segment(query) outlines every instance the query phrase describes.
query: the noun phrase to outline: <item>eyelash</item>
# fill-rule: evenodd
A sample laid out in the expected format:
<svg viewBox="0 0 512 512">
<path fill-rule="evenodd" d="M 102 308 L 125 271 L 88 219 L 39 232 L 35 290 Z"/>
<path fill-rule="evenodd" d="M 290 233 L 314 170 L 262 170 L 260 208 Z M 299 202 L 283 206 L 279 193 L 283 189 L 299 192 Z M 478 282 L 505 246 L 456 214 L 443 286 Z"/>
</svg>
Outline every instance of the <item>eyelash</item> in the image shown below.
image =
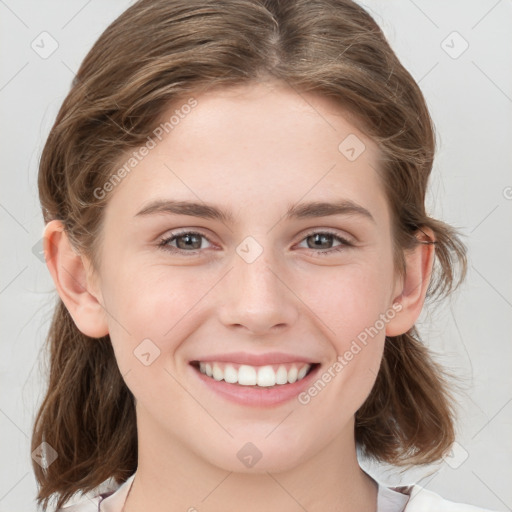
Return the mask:
<svg viewBox="0 0 512 512">
<path fill-rule="evenodd" d="M 187 235 L 193 235 L 201 237 L 205 239 L 210 243 L 212 243 L 209 238 L 200 232 L 190 231 L 184 231 L 182 232 L 174 233 L 169 237 L 160 240 L 158 244 L 158 248 L 176 254 L 181 254 L 186 253 L 195 255 L 202 250 L 198 249 L 193 251 L 187 251 L 169 246 L 168 244 L 178 238 Z M 331 236 L 342 244 L 331 249 L 315 251 L 314 249 L 308 249 L 317 253 L 316 256 L 324 256 L 342 251 L 354 246 L 353 243 L 333 232 L 327 231 L 313 231 L 306 234 L 301 241 L 302 242 L 309 237 L 315 235 L 327 235 Z"/>
</svg>

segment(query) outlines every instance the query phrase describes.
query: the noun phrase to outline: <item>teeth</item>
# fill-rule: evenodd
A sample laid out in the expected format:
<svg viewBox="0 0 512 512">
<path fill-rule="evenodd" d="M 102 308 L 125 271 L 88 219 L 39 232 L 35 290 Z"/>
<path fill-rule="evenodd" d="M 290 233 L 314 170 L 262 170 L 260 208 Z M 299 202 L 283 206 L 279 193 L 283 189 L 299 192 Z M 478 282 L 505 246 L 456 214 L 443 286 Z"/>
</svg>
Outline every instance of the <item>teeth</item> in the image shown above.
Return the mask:
<svg viewBox="0 0 512 512">
<path fill-rule="evenodd" d="M 232 365 L 226 365 L 225 369 L 224 370 L 224 380 L 229 383 L 237 383 L 238 381 L 238 373 Z"/>
<path fill-rule="evenodd" d="M 258 369 L 257 378 L 257 385 L 263 387 L 268 387 L 276 385 L 276 375 L 274 371 L 271 366 L 264 366 Z"/>
<path fill-rule="evenodd" d="M 311 364 L 291 364 L 288 369 L 283 365 L 275 366 L 268 365 L 266 366 L 255 367 L 248 365 L 240 365 L 237 369 L 237 365 L 221 363 L 207 363 L 199 362 L 199 368 L 202 373 L 218 381 L 223 380 L 229 383 L 247 386 L 271 387 L 277 385 L 283 385 L 289 383 L 293 383 L 304 378 L 311 367 Z"/>
<path fill-rule="evenodd" d="M 223 372 L 218 365 L 214 363 L 212 369 L 212 375 L 214 379 L 218 381 L 223 380 L 224 376 Z"/>
<path fill-rule="evenodd" d="M 257 373 L 255 368 L 247 365 L 241 365 L 238 371 L 238 383 L 242 385 L 257 385 Z"/>
<path fill-rule="evenodd" d="M 301 380 L 305 376 L 307 372 L 307 368 L 306 367 L 302 367 L 298 372 L 297 380 Z"/>
<path fill-rule="evenodd" d="M 283 384 L 287 384 L 288 382 L 288 373 L 285 367 L 281 365 L 276 373 L 276 384 L 282 385 Z"/>
</svg>

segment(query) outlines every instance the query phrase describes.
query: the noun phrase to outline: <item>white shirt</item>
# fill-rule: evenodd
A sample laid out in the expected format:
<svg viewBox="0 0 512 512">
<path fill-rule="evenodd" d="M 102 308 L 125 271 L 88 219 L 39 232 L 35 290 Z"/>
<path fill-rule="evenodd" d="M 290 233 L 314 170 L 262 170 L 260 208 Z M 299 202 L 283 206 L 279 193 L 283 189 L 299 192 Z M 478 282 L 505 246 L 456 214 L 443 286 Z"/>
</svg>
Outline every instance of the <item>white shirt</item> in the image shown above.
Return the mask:
<svg viewBox="0 0 512 512">
<path fill-rule="evenodd" d="M 378 482 L 377 512 L 492 512 L 490 510 L 445 500 L 441 496 L 418 485 L 402 487 L 387 487 Z M 103 490 L 99 492 L 92 491 L 70 501 L 56 512 L 121 512 L 136 472 L 123 483 L 119 485 L 112 481 L 108 481 L 102 484 Z"/>
</svg>

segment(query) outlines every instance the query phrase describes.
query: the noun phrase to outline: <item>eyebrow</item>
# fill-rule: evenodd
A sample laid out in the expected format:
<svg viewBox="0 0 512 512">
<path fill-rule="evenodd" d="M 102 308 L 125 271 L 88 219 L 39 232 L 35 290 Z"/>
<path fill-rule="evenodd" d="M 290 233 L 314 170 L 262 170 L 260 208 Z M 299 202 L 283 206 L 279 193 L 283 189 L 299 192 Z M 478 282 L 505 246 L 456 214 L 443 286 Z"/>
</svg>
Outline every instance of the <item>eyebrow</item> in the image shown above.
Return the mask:
<svg viewBox="0 0 512 512">
<path fill-rule="evenodd" d="M 224 223 L 233 223 L 234 217 L 231 211 L 222 209 L 212 204 L 202 203 L 187 201 L 165 200 L 155 200 L 140 210 L 135 216 L 144 216 L 158 214 L 165 214 L 188 215 L 207 219 L 218 220 Z M 323 202 L 319 201 L 304 203 L 300 203 L 289 207 L 285 215 L 287 219 L 294 218 L 299 219 L 320 217 L 338 215 L 357 215 L 365 217 L 375 223 L 375 219 L 367 209 L 348 199 L 344 199 L 334 202 Z"/>
</svg>

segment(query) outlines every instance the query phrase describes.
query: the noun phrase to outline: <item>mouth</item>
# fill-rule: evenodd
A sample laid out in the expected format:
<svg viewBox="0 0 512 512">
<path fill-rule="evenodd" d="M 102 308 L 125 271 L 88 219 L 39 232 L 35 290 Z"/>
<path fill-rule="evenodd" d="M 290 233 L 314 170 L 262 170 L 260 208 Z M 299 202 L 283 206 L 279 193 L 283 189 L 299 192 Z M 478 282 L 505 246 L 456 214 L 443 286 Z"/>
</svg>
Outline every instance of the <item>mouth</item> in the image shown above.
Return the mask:
<svg viewBox="0 0 512 512">
<path fill-rule="evenodd" d="M 198 361 L 191 361 L 190 365 L 203 375 L 213 381 L 221 381 L 236 386 L 250 388 L 273 389 L 282 387 L 293 384 L 306 379 L 321 363 L 306 363 L 302 362 L 274 364 L 270 365 L 256 366 L 244 364 L 230 363 L 219 361 L 210 361 L 206 362 Z"/>
</svg>

